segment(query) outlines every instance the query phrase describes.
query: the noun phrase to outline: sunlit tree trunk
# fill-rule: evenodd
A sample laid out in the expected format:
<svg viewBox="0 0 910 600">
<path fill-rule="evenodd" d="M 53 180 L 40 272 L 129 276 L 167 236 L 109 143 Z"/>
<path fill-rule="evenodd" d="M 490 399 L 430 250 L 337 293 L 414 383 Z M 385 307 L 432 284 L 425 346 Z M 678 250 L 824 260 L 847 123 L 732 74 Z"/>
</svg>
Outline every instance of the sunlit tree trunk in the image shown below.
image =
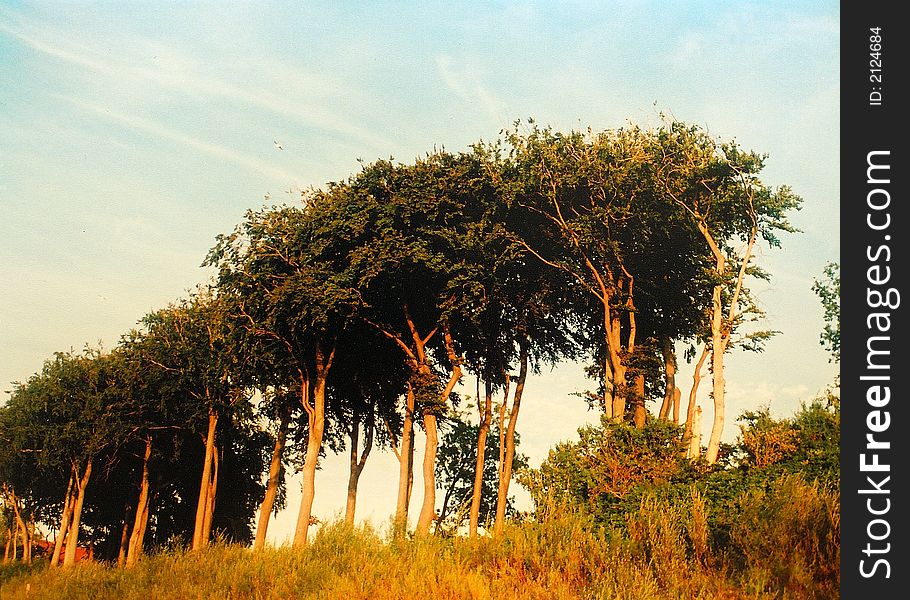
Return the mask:
<svg viewBox="0 0 910 600">
<path fill-rule="evenodd" d="M 686 421 L 684 433 L 684 442 L 686 445 L 686 457 L 692 459 L 697 458 L 700 453 L 700 418 L 697 426 L 695 422 L 696 413 L 700 414 L 700 410 L 697 405 L 697 393 L 702 377 L 701 371 L 710 351 L 710 347 L 706 344 L 703 348 L 702 352 L 696 364 L 693 374 L 693 382 L 690 391 L 688 401 Z M 692 448 L 692 441 L 696 436 L 699 438 L 698 445 L 695 445 L 696 452 L 693 455 Z"/>
<path fill-rule="evenodd" d="M 125 511 L 121 531 L 121 535 L 117 562 L 117 566 L 120 567 L 125 566 L 127 557 L 130 535 L 130 528 L 129 521 L 130 511 L 128 506 Z"/>
<path fill-rule="evenodd" d="M 360 420 L 358 415 L 354 420 L 350 434 L 350 467 L 345 516 L 345 523 L 353 525 L 355 516 L 356 502 L 359 479 L 371 450 L 373 441 L 373 420 L 368 420 L 364 432 L 364 447 L 358 458 L 358 449 L 360 433 Z"/>
<path fill-rule="evenodd" d="M 147 524 L 149 511 L 150 484 L 149 475 L 149 464 L 152 448 L 152 438 L 147 436 L 143 462 L 142 477 L 140 485 L 140 490 L 135 512 L 132 532 L 130 536 L 125 565 L 130 566 L 137 563 L 143 550 L 144 536 Z"/>
<path fill-rule="evenodd" d="M 210 488 L 212 484 L 213 474 L 212 476 L 215 448 L 215 438 L 218 416 L 214 410 L 210 408 L 209 412 L 207 433 L 205 441 L 205 452 L 195 519 L 194 532 L 191 549 L 196 550 L 208 545 L 208 537 L 205 531 L 205 522 L 208 509 Z"/>
<path fill-rule="evenodd" d="M 526 346 L 522 344 L 520 352 L 520 368 L 504 441 L 505 452 L 501 454 L 502 458 L 501 462 L 495 521 L 494 526 L 494 535 L 501 535 L 504 525 L 506 507 L 508 500 L 508 492 L 512 475 L 512 466 L 515 454 L 515 434 L 517 421 L 528 370 L 528 352 Z"/>
<path fill-rule="evenodd" d="M 81 515 L 84 503 L 86 489 L 89 481 L 92 470 L 92 460 L 88 459 L 81 478 L 77 480 L 76 495 L 69 530 L 66 539 L 63 566 L 70 566 L 75 564 L 75 559 L 78 542 L 79 530 L 81 522 Z"/>
<path fill-rule="evenodd" d="M 270 462 L 269 474 L 264 498 L 260 508 L 257 530 L 253 546 L 253 550 L 261 550 L 265 545 L 269 523 L 277 493 L 281 470 L 281 459 L 285 443 L 290 420 L 290 409 L 284 409 L 281 414 L 279 428 Z"/>
<path fill-rule="evenodd" d="M 308 392 L 303 393 L 304 408 L 308 417 L 308 440 L 306 454 L 302 473 L 303 477 L 301 506 L 298 516 L 293 545 L 298 546 L 306 546 L 309 527 L 311 523 L 313 501 L 315 496 L 315 475 L 324 432 L 325 420 L 325 397 L 327 377 L 334 357 L 334 347 L 326 358 L 321 348 L 317 346 L 316 357 L 316 370 L 312 393 L 313 404 L 311 406 Z M 310 384 L 307 377 L 301 376 L 301 390 L 309 390 Z"/>
<path fill-rule="evenodd" d="M 13 541 L 14 561 L 15 559 L 16 546 L 15 537 L 18 536 L 22 544 L 22 562 L 29 564 L 31 561 L 31 538 L 30 531 L 19 507 L 19 500 L 13 489 L 4 486 L 5 495 L 9 504 L 13 511 L 15 526 L 15 534 L 13 534 Z"/>
<path fill-rule="evenodd" d="M 450 376 L 447 384 L 441 393 L 436 407 L 424 407 L 424 426 L 426 433 L 426 447 L 423 465 L 424 489 L 424 497 L 415 532 L 420 535 L 427 535 L 431 524 L 435 517 L 435 469 L 438 440 L 436 417 L 434 410 L 445 406 L 452 391 L 461 377 L 461 359 L 455 354 L 454 344 L 450 329 L 444 324 L 443 329 L 446 350 L 450 365 Z M 431 372 L 421 345 L 421 368 L 426 374 Z"/>
<path fill-rule="evenodd" d="M 658 418 L 665 420 L 669 419 L 670 412 L 674 406 L 674 402 L 677 396 L 677 390 L 675 380 L 675 376 L 677 368 L 677 362 L 675 353 L 673 349 L 673 340 L 668 336 L 663 338 L 662 343 L 662 353 L 664 361 L 665 381 L 665 392 L 663 402 L 660 408 Z M 673 421 L 677 420 L 675 415 Z"/>
<path fill-rule="evenodd" d="M 485 384 L 485 397 L 482 409 L 478 398 L 478 408 L 480 416 L 476 451 L 475 474 L 469 517 L 469 537 L 477 537 L 479 525 L 479 515 L 482 493 L 485 457 L 486 442 L 492 417 L 492 383 L 488 380 Z"/>
<path fill-rule="evenodd" d="M 722 297 L 722 285 L 716 285 L 712 295 L 712 316 L 711 325 L 712 347 L 712 373 L 713 381 L 712 392 L 714 404 L 714 418 L 705 456 L 707 463 L 714 464 L 717 460 L 725 419 L 725 385 L 724 358 L 739 310 L 739 297 L 758 232 L 757 224 L 753 213 L 753 224 L 734 285 L 734 289 L 729 300 L 728 313 L 724 319 Z M 706 226 L 700 224 L 700 228 L 714 254 L 716 274 L 723 278 L 727 269 L 725 256 L 712 237 Z"/>
<path fill-rule="evenodd" d="M 424 496 L 415 531 L 423 536 L 429 532 L 429 527 L 435 516 L 435 465 L 438 443 L 438 437 L 436 417 L 432 412 L 425 412 L 424 417 L 424 426 L 426 437 L 422 472 L 424 487 Z"/>
<path fill-rule="evenodd" d="M 68 484 L 64 500 L 63 510 L 61 514 L 61 519 L 60 528 L 55 538 L 55 542 L 50 565 L 54 568 L 60 564 L 61 555 L 69 530 L 69 524 L 71 520 L 75 494 L 75 486 L 76 476 L 75 469 L 73 469 Z"/>
<path fill-rule="evenodd" d="M 693 419 L 693 432 L 689 440 L 688 453 L 688 457 L 693 460 L 699 458 L 701 451 L 701 415 L 702 411 L 700 406 L 696 406 L 694 410 Z"/>
<path fill-rule="evenodd" d="M 646 420 L 645 391 L 645 376 L 641 373 L 635 374 L 635 386 L 634 390 L 635 398 L 635 404 L 633 418 L 634 425 L 640 429 L 644 427 Z"/>
<path fill-rule="evenodd" d="M 673 408 L 673 423 L 679 426 L 680 422 L 681 393 L 680 387 L 674 387 Z"/>
<path fill-rule="evenodd" d="M 401 449 L 399 455 L 399 482 L 395 518 L 395 526 L 396 532 L 402 533 L 406 530 L 411 488 L 413 480 L 413 448 L 414 444 L 413 419 L 415 404 L 415 395 L 412 387 L 409 382 L 405 404 L 405 412 L 402 430 Z"/>
<path fill-rule="evenodd" d="M 220 460 L 219 449 L 217 444 L 214 449 L 212 460 L 212 478 L 207 490 L 207 495 L 202 530 L 202 534 L 203 546 L 208 545 L 212 533 L 213 517 L 215 508 L 218 479 L 218 473 Z"/>
</svg>

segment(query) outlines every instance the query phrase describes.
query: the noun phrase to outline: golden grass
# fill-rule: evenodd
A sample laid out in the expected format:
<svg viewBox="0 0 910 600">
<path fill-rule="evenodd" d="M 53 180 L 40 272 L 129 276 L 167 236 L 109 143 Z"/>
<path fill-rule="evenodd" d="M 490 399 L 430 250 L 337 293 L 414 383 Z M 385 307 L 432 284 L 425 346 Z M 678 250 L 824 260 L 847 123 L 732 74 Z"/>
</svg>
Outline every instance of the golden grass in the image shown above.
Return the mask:
<svg viewBox="0 0 910 600">
<path fill-rule="evenodd" d="M 67 569 L 0 567 L 0 599 L 126 600 L 264 599 L 375 600 L 423 599 L 446 600 L 663 600 L 679 598 L 713 600 L 791 598 L 837 598 L 837 521 L 836 496 L 793 478 L 779 480 L 770 491 L 743 496 L 738 528 L 729 533 L 730 547 L 710 548 L 705 504 L 694 490 L 690 502 L 674 505 L 647 497 L 623 530 L 604 531 L 593 527 L 587 518 L 566 509 L 548 511 L 540 520 L 509 525 L 499 539 L 438 538 L 391 540 L 370 528 L 353 528 L 339 524 L 324 525 L 307 548 L 273 547 L 257 553 L 236 545 L 216 544 L 200 552 L 168 551 L 146 557 L 132 569 L 87 563 Z M 796 513 L 786 507 L 802 506 Z"/>
</svg>

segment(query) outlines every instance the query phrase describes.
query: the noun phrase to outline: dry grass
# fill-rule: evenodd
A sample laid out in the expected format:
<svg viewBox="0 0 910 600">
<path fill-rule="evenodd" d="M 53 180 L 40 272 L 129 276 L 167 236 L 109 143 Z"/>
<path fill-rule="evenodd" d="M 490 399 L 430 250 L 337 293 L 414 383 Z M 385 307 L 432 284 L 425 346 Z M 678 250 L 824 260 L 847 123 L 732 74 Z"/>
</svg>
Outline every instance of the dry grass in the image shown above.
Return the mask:
<svg viewBox="0 0 910 600">
<path fill-rule="evenodd" d="M 713 549 L 704 502 L 694 490 L 689 502 L 673 505 L 647 497 L 623 530 L 597 531 L 586 518 L 567 510 L 551 510 L 540 521 L 512 524 L 499 539 L 430 538 L 394 541 L 369 528 L 354 529 L 338 524 L 323 526 L 307 549 L 270 548 L 258 553 L 237 546 L 217 544 L 201 552 L 170 551 L 145 558 L 135 568 L 123 569 L 97 564 L 80 564 L 71 569 L 0 567 L 0 599 L 181 599 L 274 599 L 379 600 L 432 598 L 436 600 L 553 600 L 780 599 L 837 598 L 837 497 L 794 478 L 777 480 L 771 490 L 743 495 L 737 528 L 729 533 L 729 547 Z"/>
</svg>

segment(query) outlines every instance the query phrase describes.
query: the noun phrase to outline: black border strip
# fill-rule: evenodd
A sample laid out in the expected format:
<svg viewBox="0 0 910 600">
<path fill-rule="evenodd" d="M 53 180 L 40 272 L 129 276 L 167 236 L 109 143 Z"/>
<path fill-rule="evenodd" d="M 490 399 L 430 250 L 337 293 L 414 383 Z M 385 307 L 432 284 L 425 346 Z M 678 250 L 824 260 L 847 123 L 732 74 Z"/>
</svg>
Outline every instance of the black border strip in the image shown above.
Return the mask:
<svg viewBox="0 0 910 600">
<path fill-rule="evenodd" d="M 841 166 L 841 477 L 841 598 L 910 598 L 910 559 L 906 550 L 910 540 L 907 529 L 908 451 L 910 419 L 907 413 L 908 395 L 902 377 L 904 366 L 902 347 L 908 343 L 903 303 L 910 302 L 906 284 L 910 261 L 903 261 L 910 218 L 906 211 L 907 140 L 902 134 L 910 109 L 905 91 L 908 64 L 906 42 L 910 27 L 897 13 L 898 2 L 841 2 Z"/>
</svg>

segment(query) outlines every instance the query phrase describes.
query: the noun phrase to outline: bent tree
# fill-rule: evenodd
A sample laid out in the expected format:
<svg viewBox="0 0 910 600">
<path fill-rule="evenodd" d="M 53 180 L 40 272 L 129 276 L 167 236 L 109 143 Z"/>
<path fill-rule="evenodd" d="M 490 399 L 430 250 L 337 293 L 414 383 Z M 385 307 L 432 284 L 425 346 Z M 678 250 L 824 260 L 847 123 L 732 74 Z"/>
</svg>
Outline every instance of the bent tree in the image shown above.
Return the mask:
<svg viewBox="0 0 910 600">
<path fill-rule="evenodd" d="M 297 546 L 306 545 L 315 491 L 315 475 L 326 426 L 327 382 L 346 323 L 356 311 L 358 298 L 351 288 L 346 272 L 328 269 L 320 258 L 316 235 L 321 225 L 317 213 L 321 203 L 332 203 L 332 194 L 315 194 L 303 209 L 289 207 L 248 213 L 244 222 L 231 235 L 221 236 L 205 262 L 218 268 L 218 291 L 225 296 L 237 335 L 256 339 L 252 345 L 265 347 L 272 358 L 284 385 L 298 390 L 300 404 L 306 416 L 307 427 L 301 502 L 293 544 Z"/>
<path fill-rule="evenodd" d="M 695 126 L 672 122 L 657 133 L 654 153 L 660 158 L 657 176 L 662 183 L 666 197 L 695 225 L 701 235 L 707 258 L 713 262 L 710 319 L 710 335 L 712 390 L 714 417 L 706 454 L 709 465 L 717 461 L 725 416 L 725 383 L 724 358 L 736 330 L 753 307 L 745 284 L 748 276 L 767 277 L 765 273 L 751 264 L 756 245 L 761 238 L 772 248 L 780 245 L 779 233 L 797 231 L 788 221 L 788 213 L 799 208 L 801 201 L 787 185 L 772 190 L 757 177 L 764 166 L 765 156 L 741 150 L 735 142 L 720 143 Z"/>
</svg>

